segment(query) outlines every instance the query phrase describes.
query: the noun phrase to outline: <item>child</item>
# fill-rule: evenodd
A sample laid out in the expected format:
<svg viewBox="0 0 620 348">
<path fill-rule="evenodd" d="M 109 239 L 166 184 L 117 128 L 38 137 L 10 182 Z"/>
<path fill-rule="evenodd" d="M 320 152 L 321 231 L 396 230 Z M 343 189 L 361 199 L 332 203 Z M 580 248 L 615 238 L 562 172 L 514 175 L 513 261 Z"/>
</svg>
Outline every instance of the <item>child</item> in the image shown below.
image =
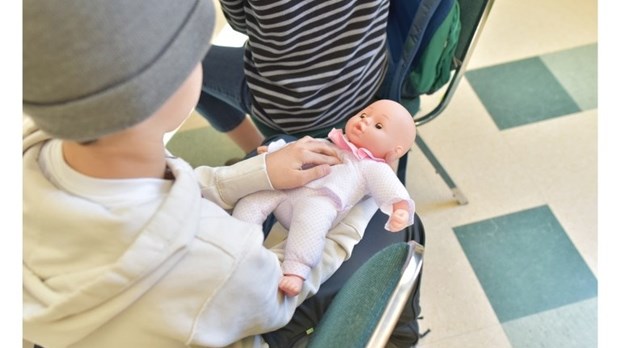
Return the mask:
<svg viewBox="0 0 620 348">
<path fill-rule="evenodd" d="M 197 110 L 219 131 L 224 132 L 247 153 L 255 149 L 262 143 L 263 135 L 278 134 L 325 136 L 331 128 L 344 126 L 347 117 L 359 111 L 361 107 L 371 103 L 387 71 L 386 30 L 390 0 L 290 1 L 253 1 L 219 0 L 220 4 L 228 23 L 235 31 L 248 35 L 244 47 L 214 47 L 203 61 L 203 69 L 214 81 L 203 86 Z"/>
<path fill-rule="evenodd" d="M 298 187 L 329 172 L 329 165 L 339 162 L 332 149 L 308 138 L 273 153 L 260 155 L 227 168 L 190 167 L 186 162 L 168 155 L 163 142 L 164 134 L 177 128 L 196 104 L 202 83 L 201 60 L 208 48 L 214 21 L 212 1 L 191 0 L 159 1 L 134 0 L 48 1 L 25 0 L 23 6 L 23 106 L 25 111 L 23 145 L 23 338 L 44 347 L 201 347 L 222 346 L 255 347 L 263 344 L 259 335 L 287 324 L 300 302 L 313 294 L 350 254 L 376 209 L 372 204 L 361 204 L 329 235 L 321 261 L 297 300 L 290 300 L 278 293 L 277 286 L 281 277 L 281 246 L 265 249 L 261 228 L 236 220 L 227 213 L 240 197 L 257 191 Z M 298 169 L 307 164 L 319 165 L 309 170 Z"/>
<path fill-rule="evenodd" d="M 291 190 L 258 192 L 241 199 L 234 209 L 233 216 L 260 225 L 269 213 L 274 212 L 276 217 L 289 231 L 283 265 L 284 276 L 278 287 L 288 296 L 296 296 L 302 289 L 303 281 L 320 259 L 327 231 L 342 219 L 351 207 L 368 194 L 374 198 L 383 212 L 390 216 L 385 228 L 396 233 L 414 222 L 414 203 L 388 163 L 393 163 L 410 149 L 415 138 L 415 125 L 409 112 L 402 105 L 390 100 L 380 100 L 373 103 L 347 121 L 344 135 L 340 129 L 333 129 L 328 136 L 338 148 L 344 163 L 333 166 L 330 174 L 303 187 Z"/>
</svg>

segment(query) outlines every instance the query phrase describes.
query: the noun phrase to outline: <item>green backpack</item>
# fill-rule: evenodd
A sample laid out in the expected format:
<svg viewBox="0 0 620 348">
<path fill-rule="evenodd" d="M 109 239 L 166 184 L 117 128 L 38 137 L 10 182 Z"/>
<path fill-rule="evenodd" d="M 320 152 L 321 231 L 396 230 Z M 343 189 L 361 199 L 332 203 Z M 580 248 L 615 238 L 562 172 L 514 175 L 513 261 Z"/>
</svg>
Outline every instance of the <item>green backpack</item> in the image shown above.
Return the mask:
<svg viewBox="0 0 620 348">
<path fill-rule="evenodd" d="M 413 68 L 408 79 L 409 88 L 417 95 L 426 94 L 431 94 L 439 89 L 449 81 L 453 67 L 453 58 L 459 38 L 460 30 L 460 11 L 458 1 L 455 1 L 448 15 L 438 28 L 430 40 L 427 46 L 419 56 L 419 59 L 414 59 Z"/>
<path fill-rule="evenodd" d="M 397 101 L 408 107 L 410 112 L 414 113 L 418 110 L 419 96 L 423 94 L 431 94 L 439 89 L 451 79 L 451 73 L 456 67 L 454 56 L 461 30 L 459 2 L 455 0 L 391 0 L 387 28 L 388 66 L 386 76 L 378 93 L 378 97 L 390 99 Z"/>
</svg>

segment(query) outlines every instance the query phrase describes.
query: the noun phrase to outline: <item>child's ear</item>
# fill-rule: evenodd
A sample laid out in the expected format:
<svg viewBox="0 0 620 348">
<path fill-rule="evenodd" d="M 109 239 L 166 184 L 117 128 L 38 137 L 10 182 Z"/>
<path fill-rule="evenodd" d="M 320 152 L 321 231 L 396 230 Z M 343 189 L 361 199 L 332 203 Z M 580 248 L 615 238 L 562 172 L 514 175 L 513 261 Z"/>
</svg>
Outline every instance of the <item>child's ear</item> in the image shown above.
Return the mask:
<svg viewBox="0 0 620 348">
<path fill-rule="evenodd" d="M 387 163 L 391 163 L 397 160 L 402 156 L 403 152 L 403 147 L 401 146 L 396 146 L 395 148 L 386 155 L 385 160 Z"/>
</svg>

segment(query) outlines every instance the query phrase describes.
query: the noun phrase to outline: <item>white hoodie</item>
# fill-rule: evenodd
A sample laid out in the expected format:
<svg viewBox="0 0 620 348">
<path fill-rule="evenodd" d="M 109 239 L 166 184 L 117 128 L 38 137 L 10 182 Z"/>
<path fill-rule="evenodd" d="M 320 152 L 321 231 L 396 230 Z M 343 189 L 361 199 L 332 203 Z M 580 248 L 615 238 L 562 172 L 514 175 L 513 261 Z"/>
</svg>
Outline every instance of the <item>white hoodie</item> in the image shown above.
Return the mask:
<svg viewBox="0 0 620 348">
<path fill-rule="evenodd" d="M 349 216 L 329 233 L 322 260 L 305 282 L 302 294 L 289 299 L 278 292 L 278 285 L 281 275 L 282 243 L 269 249 L 264 246 L 262 228 L 233 219 L 222 207 L 229 209 L 242 195 L 271 187 L 266 174 L 263 155 L 230 167 L 217 168 L 201 167 L 194 170 L 182 159 L 168 158 L 168 165 L 175 177 L 174 181 L 153 179 L 105 180 L 86 177 L 53 159 L 58 146 L 26 118 L 24 125 L 23 154 L 23 338 L 47 348 L 60 347 L 218 347 L 222 346 L 255 347 L 264 344 L 258 335 L 281 327 L 289 321 L 297 305 L 317 291 L 319 286 L 347 259 L 377 207 L 371 200 L 366 200 L 355 208 Z"/>
</svg>

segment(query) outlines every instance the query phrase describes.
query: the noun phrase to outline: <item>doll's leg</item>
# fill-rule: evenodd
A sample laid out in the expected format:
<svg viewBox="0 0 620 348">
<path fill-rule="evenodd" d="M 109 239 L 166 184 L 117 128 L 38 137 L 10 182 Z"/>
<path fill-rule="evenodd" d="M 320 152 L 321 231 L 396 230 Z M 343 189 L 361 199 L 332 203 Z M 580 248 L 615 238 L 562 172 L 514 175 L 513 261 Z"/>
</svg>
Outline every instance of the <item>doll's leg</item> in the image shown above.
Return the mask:
<svg viewBox="0 0 620 348">
<path fill-rule="evenodd" d="M 261 225 L 266 220 L 267 216 L 273 212 L 276 208 L 279 205 L 287 198 L 285 193 L 273 190 L 275 191 L 260 191 L 240 199 L 237 203 L 233 211 L 232 215 L 237 218 L 244 221 Z"/>
<path fill-rule="evenodd" d="M 297 138 L 286 134 L 278 134 L 269 137 L 265 139 L 261 145 L 267 145 L 274 141 L 282 139 L 287 143 L 292 142 L 298 140 Z M 274 215 L 270 214 L 266 219 L 263 225 L 263 232 L 266 238 L 274 225 L 276 223 L 276 219 Z M 257 155 L 256 149 L 245 156 L 245 159 L 253 157 Z"/>
<path fill-rule="evenodd" d="M 319 262 L 325 243 L 325 237 L 337 216 L 337 210 L 331 199 L 325 197 L 313 196 L 304 198 L 294 202 L 290 227 L 285 249 L 283 265 L 282 265 L 284 276 L 280 283 L 279 287 L 287 296 L 295 296 L 300 292 L 303 285 L 303 281 L 307 276 L 311 268 Z"/>
</svg>

